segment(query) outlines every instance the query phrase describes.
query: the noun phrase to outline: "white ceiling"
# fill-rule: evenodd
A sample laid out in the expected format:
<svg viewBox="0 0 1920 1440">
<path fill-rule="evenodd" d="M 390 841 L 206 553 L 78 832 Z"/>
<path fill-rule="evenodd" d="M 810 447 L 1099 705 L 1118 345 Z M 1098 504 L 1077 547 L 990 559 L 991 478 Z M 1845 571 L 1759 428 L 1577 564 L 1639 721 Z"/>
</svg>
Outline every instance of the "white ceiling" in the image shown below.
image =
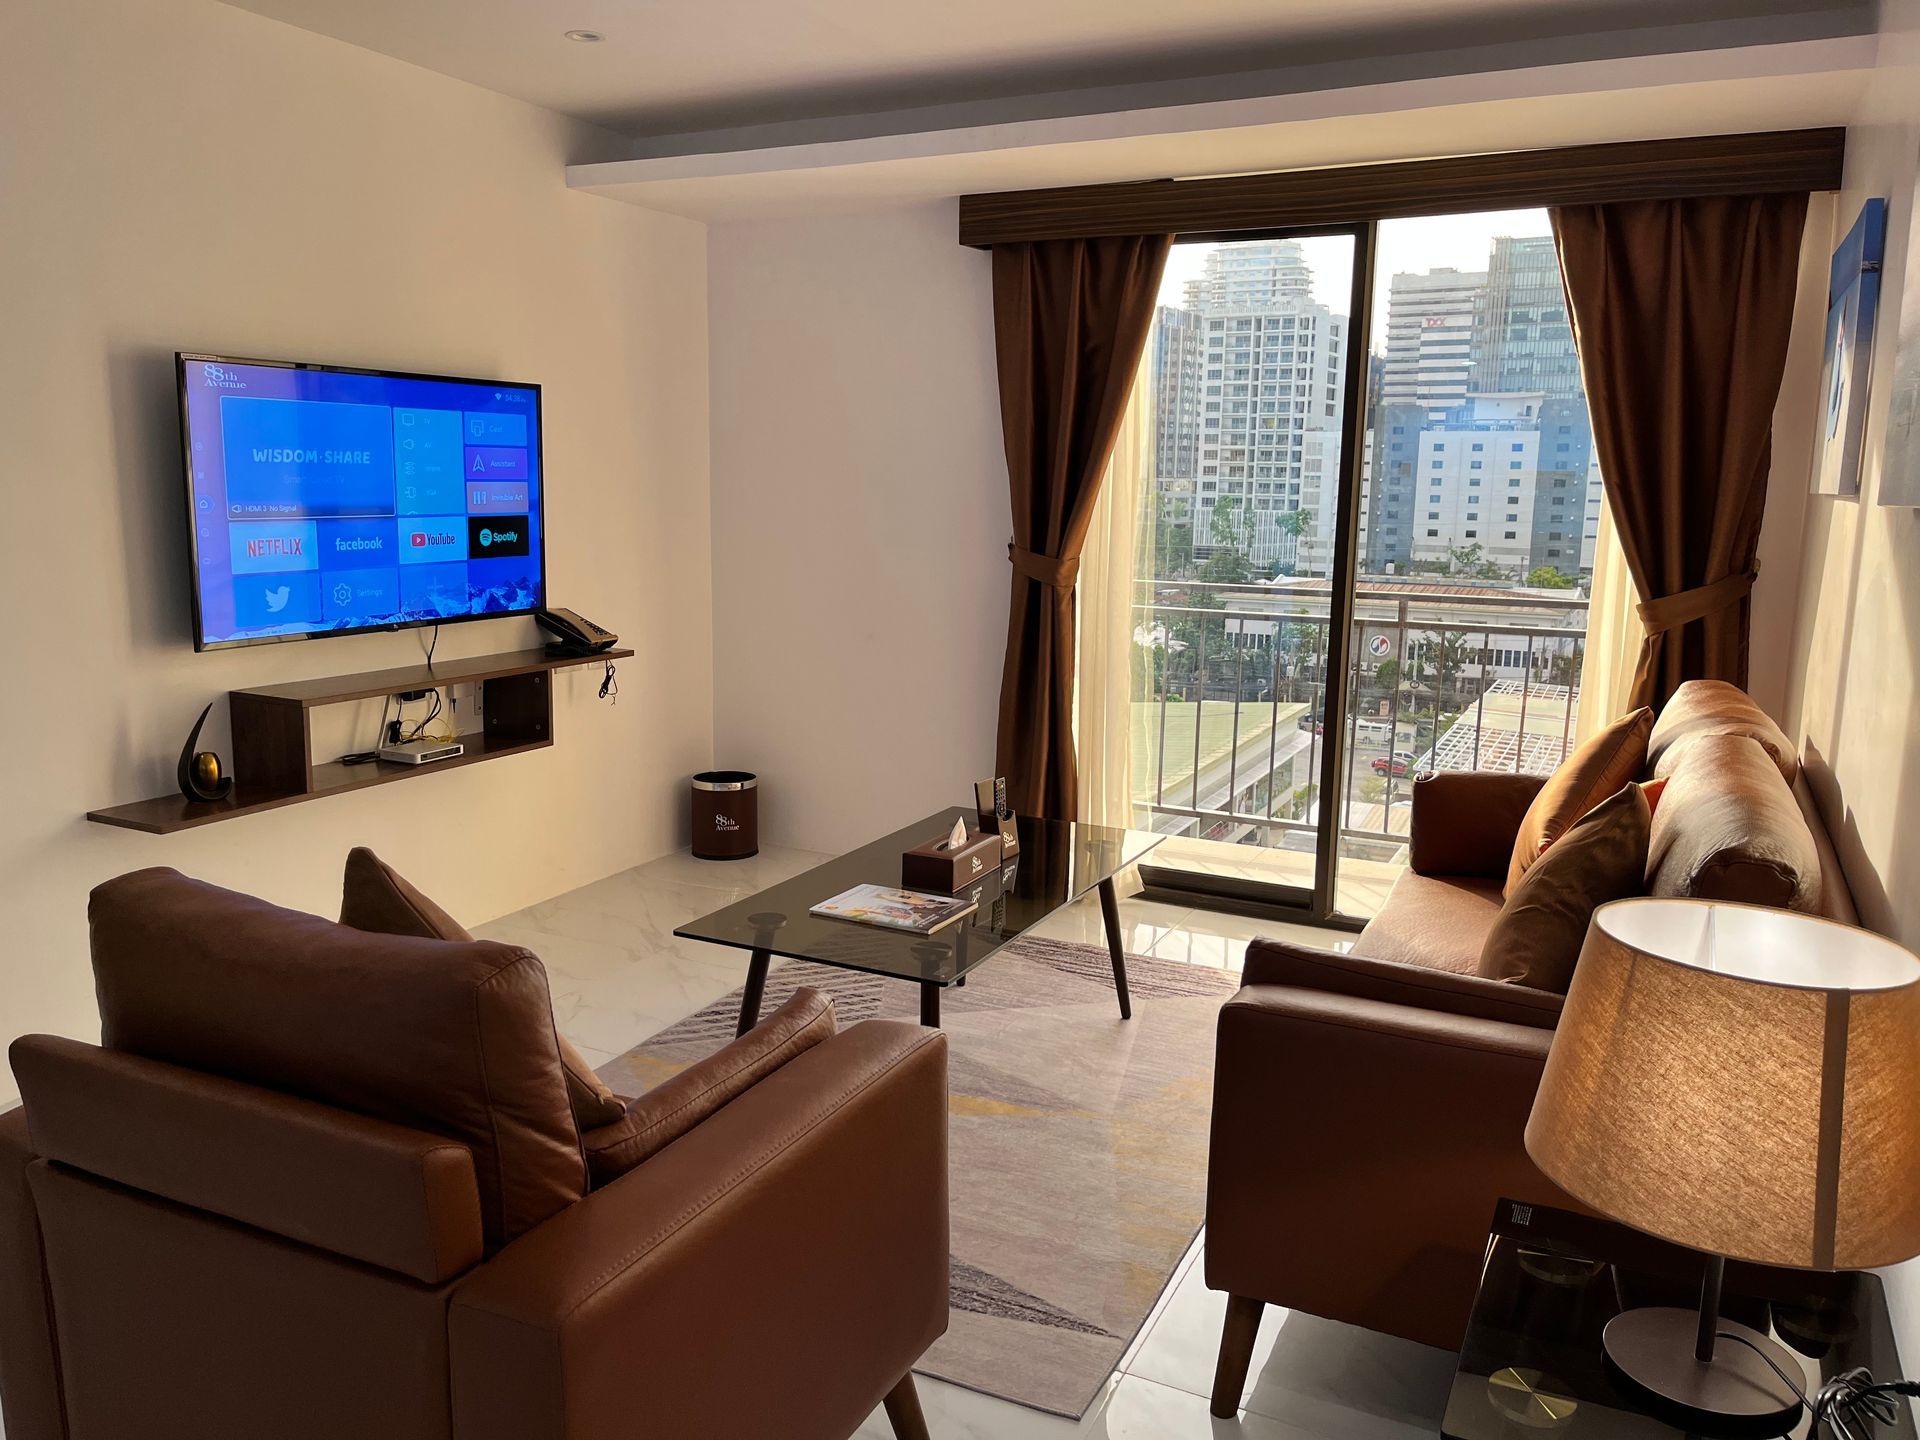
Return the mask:
<svg viewBox="0 0 1920 1440">
<path fill-rule="evenodd" d="M 1240 72 L 1273 66 L 1568 36 L 1621 28 L 1871 11 L 1870 0 L 956 0 L 228 0 L 242 8 L 632 134 L 662 134 Z M 573 27 L 604 32 L 604 44 L 578 44 L 563 37 Z"/>
</svg>

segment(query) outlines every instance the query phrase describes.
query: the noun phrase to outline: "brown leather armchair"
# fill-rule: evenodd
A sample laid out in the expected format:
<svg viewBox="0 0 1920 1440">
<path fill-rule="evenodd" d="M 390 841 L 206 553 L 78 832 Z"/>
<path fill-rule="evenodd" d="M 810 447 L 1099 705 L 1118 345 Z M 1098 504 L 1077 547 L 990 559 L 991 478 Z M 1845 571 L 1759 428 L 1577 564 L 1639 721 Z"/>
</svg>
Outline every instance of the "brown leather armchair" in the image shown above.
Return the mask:
<svg viewBox="0 0 1920 1440">
<path fill-rule="evenodd" d="M 1480 939 L 1466 927 L 1490 925 L 1520 817 L 1540 782 L 1531 776 L 1442 775 L 1414 786 L 1412 867 L 1351 955 L 1267 939 L 1249 946 L 1241 990 L 1223 1008 L 1218 1023 L 1207 1197 L 1206 1283 L 1230 1295 L 1213 1395 L 1213 1414 L 1231 1417 L 1239 1401 L 1264 1304 L 1273 1303 L 1451 1350 L 1461 1341 L 1496 1202 L 1502 1196 L 1579 1209 L 1539 1173 L 1521 1140 L 1563 997 L 1441 967 L 1454 948 L 1476 957 Z"/>
<path fill-rule="evenodd" d="M 847 1436 L 883 1399 L 900 1436 L 925 1436 L 909 1368 L 947 1323 L 946 1043 L 939 1031 L 868 1021 L 800 1050 L 648 1159 L 592 1189 L 570 1111 L 539 962 L 511 946 L 368 935 L 154 870 L 103 885 L 90 908 L 104 1047 L 33 1035 L 10 1050 L 25 1104 L 0 1118 L 0 1391 L 8 1440 L 336 1440 L 343 1436 L 509 1440 Z"/>
</svg>

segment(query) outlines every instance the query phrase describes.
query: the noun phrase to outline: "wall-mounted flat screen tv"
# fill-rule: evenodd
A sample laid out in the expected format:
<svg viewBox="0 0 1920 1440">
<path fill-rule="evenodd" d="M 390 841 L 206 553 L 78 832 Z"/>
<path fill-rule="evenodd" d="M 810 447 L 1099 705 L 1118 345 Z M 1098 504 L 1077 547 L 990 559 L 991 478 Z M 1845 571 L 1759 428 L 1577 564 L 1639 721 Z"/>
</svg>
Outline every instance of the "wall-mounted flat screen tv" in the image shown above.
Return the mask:
<svg viewBox="0 0 1920 1440">
<path fill-rule="evenodd" d="M 528 613 L 545 604 L 540 387 L 536 385 L 181 353 L 177 365 L 193 554 L 195 645 L 200 650 Z"/>
</svg>

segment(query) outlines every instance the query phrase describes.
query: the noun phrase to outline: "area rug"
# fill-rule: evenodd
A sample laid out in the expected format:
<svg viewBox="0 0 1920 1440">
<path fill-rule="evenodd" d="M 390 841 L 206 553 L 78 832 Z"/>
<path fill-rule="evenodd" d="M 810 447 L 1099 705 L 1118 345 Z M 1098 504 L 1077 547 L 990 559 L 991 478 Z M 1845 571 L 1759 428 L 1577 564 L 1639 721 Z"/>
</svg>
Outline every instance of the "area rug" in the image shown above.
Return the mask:
<svg viewBox="0 0 1920 1440">
<path fill-rule="evenodd" d="M 942 1022 L 950 1038 L 951 1326 L 916 1368 L 923 1374 L 1075 1420 L 1084 1413 L 1140 1328 L 1202 1223 L 1215 1022 L 1220 1005 L 1238 986 L 1237 972 L 1137 956 L 1128 959 L 1133 1019 L 1120 1020 L 1105 947 L 1029 938 L 1006 948 L 942 996 Z M 737 990 L 601 1068 L 599 1073 L 620 1093 L 637 1094 L 731 1040 L 739 999 Z M 875 1017 L 917 1020 L 917 988 L 901 981 L 792 961 L 772 971 L 762 1013 L 768 1013 L 803 983 L 833 996 L 842 1026 Z"/>
</svg>

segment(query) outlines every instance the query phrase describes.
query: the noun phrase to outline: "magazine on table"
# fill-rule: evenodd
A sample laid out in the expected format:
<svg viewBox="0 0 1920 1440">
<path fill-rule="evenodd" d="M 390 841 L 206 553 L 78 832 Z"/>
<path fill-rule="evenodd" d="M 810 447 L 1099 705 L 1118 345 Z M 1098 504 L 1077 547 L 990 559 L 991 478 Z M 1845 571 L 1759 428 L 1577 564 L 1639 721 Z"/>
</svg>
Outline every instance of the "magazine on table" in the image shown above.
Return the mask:
<svg viewBox="0 0 1920 1440">
<path fill-rule="evenodd" d="M 978 904 L 966 898 L 866 884 L 853 887 L 810 908 L 813 915 L 920 934 L 930 934 L 977 910 Z"/>
</svg>

